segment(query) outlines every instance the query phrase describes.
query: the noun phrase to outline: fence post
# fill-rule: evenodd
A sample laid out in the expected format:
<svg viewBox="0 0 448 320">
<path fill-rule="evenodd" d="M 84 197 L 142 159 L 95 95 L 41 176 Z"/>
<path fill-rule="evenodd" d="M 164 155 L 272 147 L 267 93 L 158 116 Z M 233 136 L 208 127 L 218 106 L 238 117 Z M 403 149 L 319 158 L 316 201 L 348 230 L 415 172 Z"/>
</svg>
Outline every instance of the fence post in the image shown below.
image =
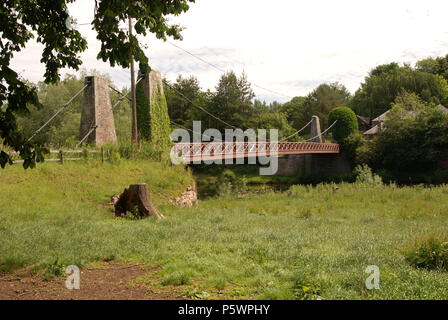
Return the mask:
<svg viewBox="0 0 448 320">
<path fill-rule="evenodd" d="M 105 160 L 104 157 L 104 148 L 102 145 L 101 150 L 101 154 L 102 162 L 103 164 Z"/>
<path fill-rule="evenodd" d="M 64 162 L 63 154 L 63 150 L 60 150 L 59 153 L 60 161 L 62 165 Z"/>
</svg>

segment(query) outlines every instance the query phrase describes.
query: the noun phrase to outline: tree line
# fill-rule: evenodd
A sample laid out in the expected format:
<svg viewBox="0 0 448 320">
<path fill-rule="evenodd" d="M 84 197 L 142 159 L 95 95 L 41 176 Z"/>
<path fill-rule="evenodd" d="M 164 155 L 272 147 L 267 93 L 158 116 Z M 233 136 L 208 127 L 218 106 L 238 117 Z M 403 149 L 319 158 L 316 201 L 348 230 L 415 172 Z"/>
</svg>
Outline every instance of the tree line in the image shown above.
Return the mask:
<svg viewBox="0 0 448 320">
<path fill-rule="evenodd" d="M 279 129 L 279 137 L 288 136 L 307 124 L 313 115 L 319 116 L 323 130 L 328 126 L 328 115 L 335 107 L 348 106 L 358 115 L 373 118 L 390 109 L 398 96 L 403 92 L 413 93 L 425 103 L 441 104 L 448 105 L 448 56 L 424 59 L 416 63 L 415 67 L 393 63 L 378 66 L 370 71 L 358 90 L 352 95 L 342 83 L 324 83 L 318 86 L 306 96 L 298 96 L 285 103 L 260 101 L 256 98 L 246 74 L 237 75 L 232 70 L 222 75 L 214 91 L 202 90 L 198 80 L 195 76 L 185 77 L 179 75 L 175 81 L 163 80 L 170 120 L 177 125 L 191 129 L 193 120 L 202 121 L 202 129 L 213 128 L 224 131 L 228 126 L 204 112 L 201 108 L 230 124 L 244 130 L 248 128 Z M 84 85 L 84 78 L 88 72 L 84 70 L 78 75 L 68 75 L 57 84 L 48 84 L 40 81 L 36 86 L 40 102 L 45 108 L 30 107 L 30 113 L 21 115 L 18 120 L 18 124 L 24 135 L 29 137 L 52 114 Z M 75 145 L 78 140 L 82 103 L 82 94 L 41 133 L 34 139 L 41 144 L 57 147 Z M 129 101 L 124 99 L 114 111 L 114 116 L 118 140 L 131 140 L 132 111 Z M 118 100 L 119 94 L 112 90 L 110 94 L 113 105 Z M 105 77 L 113 85 L 108 75 L 93 70 L 88 73 Z M 124 87 L 122 94 L 127 93 L 129 89 Z M 309 135 L 309 130 L 304 130 L 304 136 Z M 300 140 L 300 137 L 293 137 L 292 140 Z"/>
</svg>

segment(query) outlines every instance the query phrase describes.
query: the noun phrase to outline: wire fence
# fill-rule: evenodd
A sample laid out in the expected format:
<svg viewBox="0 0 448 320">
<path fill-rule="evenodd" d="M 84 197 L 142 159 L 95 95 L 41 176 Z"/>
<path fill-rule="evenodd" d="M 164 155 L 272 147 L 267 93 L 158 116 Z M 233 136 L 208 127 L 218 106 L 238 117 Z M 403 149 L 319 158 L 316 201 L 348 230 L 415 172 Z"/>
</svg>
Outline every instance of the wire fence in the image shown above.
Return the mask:
<svg viewBox="0 0 448 320">
<path fill-rule="evenodd" d="M 85 149 L 65 150 L 64 149 L 58 150 L 50 150 L 50 156 L 44 159 L 45 162 L 59 162 L 63 165 L 65 161 L 79 161 L 91 158 L 99 159 L 103 162 L 111 158 L 110 150 L 102 147 L 100 150 L 89 150 Z M 19 157 L 19 152 L 9 152 L 9 155 L 12 156 L 13 160 L 12 159 L 13 164 L 19 164 L 24 162 L 24 160 L 20 159 L 13 159 Z"/>
</svg>

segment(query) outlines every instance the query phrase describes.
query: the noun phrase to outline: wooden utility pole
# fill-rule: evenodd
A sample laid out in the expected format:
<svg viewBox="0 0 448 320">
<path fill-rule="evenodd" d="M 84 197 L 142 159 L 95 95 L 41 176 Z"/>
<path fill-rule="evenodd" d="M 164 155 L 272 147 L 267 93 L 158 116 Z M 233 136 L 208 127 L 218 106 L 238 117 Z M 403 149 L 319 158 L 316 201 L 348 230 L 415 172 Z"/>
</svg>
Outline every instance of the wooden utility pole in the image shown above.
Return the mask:
<svg viewBox="0 0 448 320">
<path fill-rule="evenodd" d="M 138 137 L 137 120 L 136 99 L 135 77 L 134 60 L 134 55 L 132 52 L 131 69 L 131 84 L 132 106 L 132 110 L 133 118 L 132 125 L 133 123 L 132 132 L 132 138 L 135 142 L 137 145 L 138 141 Z M 129 17 L 129 32 L 130 38 L 132 35 L 132 19 L 133 18 Z"/>
</svg>

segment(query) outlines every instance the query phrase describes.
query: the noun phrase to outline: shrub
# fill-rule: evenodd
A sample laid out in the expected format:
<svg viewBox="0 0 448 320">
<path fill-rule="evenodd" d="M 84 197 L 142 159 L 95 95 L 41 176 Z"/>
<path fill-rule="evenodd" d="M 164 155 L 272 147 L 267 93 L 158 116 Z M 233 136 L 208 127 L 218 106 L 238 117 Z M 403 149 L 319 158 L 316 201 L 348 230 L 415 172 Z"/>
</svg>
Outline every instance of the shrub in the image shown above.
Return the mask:
<svg viewBox="0 0 448 320">
<path fill-rule="evenodd" d="M 337 107 L 330 111 L 328 121 L 329 126 L 336 121 L 338 121 L 331 130 L 334 138 L 338 143 L 342 143 L 347 137 L 354 133 L 358 132 L 358 122 L 355 113 L 350 108 L 346 107 Z"/>
<path fill-rule="evenodd" d="M 417 236 L 409 243 L 404 246 L 401 251 L 405 256 L 407 262 L 411 265 L 417 268 L 423 268 L 433 270 L 441 270 L 448 271 L 448 233 L 446 232 L 434 231 L 429 233 Z"/>
<path fill-rule="evenodd" d="M 355 169 L 356 179 L 356 183 L 361 185 L 376 186 L 383 186 L 383 182 L 380 176 L 377 175 L 373 173 L 370 167 L 366 165 L 358 165 Z"/>
<path fill-rule="evenodd" d="M 64 266 L 60 261 L 59 253 L 58 253 L 55 259 L 51 264 L 50 262 L 47 266 L 47 269 L 45 275 L 45 276 L 50 278 L 54 276 L 59 277 L 57 276 L 62 276 L 65 272 L 65 270 Z"/>
<path fill-rule="evenodd" d="M 343 153 L 352 166 L 353 167 L 357 162 L 357 153 L 359 148 L 363 145 L 365 141 L 362 136 L 359 132 L 354 132 L 344 139 L 340 144 L 342 153 Z"/>
<path fill-rule="evenodd" d="M 164 158 L 168 151 L 164 152 L 158 149 L 156 149 L 152 142 L 141 140 L 138 146 L 131 141 L 127 140 L 125 141 L 120 141 L 118 144 L 114 143 L 105 144 L 104 147 L 111 156 L 110 160 L 113 162 L 113 160 L 125 159 L 136 160 L 138 159 L 160 161 Z"/>
<path fill-rule="evenodd" d="M 246 189 L 246 185 L 247 183 L 245 177 L 239 178 L 236 175 L 232 170 L 225 169 L 218 178 L 216 182 L 216 195 L 221 196 L 226 196 L 235 193 L 243 191 Z"/>
<path fill-rule="evenodd" d="M 191 275 L 188 273 L 183 271 L 179 271 L 173 273 L 166 276 L 162 279 L 161 283 L 163 286 L 172 285 L 185 285 L 190 283 L 191 281 Z"/>
<path fill-rule="evenodd" d="M 448 182 L 448 169 L 434 169 L 436 170 L 408 171 L 401 171 L 396 170 L 392 171 L 388 170 L 377 170 L 378 173 L 382 178 L 385 183 L 395 182 L 401 185 L 416 184 L 427 184 L 438 185 L 443 184 Z"/>
</svg>

